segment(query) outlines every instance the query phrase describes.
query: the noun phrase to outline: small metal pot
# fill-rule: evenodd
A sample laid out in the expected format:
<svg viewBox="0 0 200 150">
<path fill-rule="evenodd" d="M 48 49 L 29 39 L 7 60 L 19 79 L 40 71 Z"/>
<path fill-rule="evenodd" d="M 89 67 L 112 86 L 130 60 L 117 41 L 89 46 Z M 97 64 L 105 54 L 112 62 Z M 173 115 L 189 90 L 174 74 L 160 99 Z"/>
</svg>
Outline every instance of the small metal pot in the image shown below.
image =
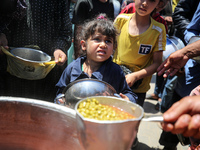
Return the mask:
<svg viewBox="0 0 200 150">
<path fill-rule="evenodd" d="M 137 118 L 133 119 L 116 121 L 101 121 L 92 119 L 84 118 L 77 110 L 79 103 L 87 100 L 87 98 L 82 100 L 77 103 L 75 107 L 77 124 L 77 129 L 81 140 L 83 145 L 86 150 L 129 150 L 136 136 L 138 129 L 140 121 L 142 118 L 144 114 L 143 108 L 140 106 L 136 104 L 126 100 L 119 98 L 108 96 L 97 96 L 93 97 L 88 97 L 90 98 L 94 98 L 99 101 L 100 104 L 110 105 L 122 109 L 131 114 L 135 116 Z"/>
<path fill-rule="evenodd" d="M 64 93 L 60 95 L 55 99 L 63 98 L 64 102 L 65 101 L 64 105 L 70 106 L 69 107 L 74 109 L 77 102 L 84 98 L 92 96 L 115 96 L 119 97 L 119 95 L 117 94 L 115 89 L 109 84 L 103 81 L 102 81 L 95 79 L 91 79 L 86 78 L 88 79 L 83 79 L 77 80 L 67 85 L 67 87 L 65 87 L 62 93 Z"/>
<path fill-rule="evenodd" d="M 49 62 L 51 60 L 51 56 L 50 56 L 42 51 L 34 49 L 28 48 L 15 48 L 11 50 L 11 53 L 18 58 L 22 60 L 30 62 L 39 63 Z"/>
</svg>

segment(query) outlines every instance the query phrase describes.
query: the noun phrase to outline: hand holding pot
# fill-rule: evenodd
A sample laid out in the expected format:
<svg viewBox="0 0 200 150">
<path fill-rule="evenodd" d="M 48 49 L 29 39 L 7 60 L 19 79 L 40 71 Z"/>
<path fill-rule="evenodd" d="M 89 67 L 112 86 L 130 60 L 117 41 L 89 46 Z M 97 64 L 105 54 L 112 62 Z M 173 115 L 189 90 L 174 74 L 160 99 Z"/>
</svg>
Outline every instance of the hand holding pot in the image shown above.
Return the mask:
<svg viewBox="0 0 200 150">
<path fill-rule="evenodd" d="M 164 123 L 162 123 L 163 130 L 171 132 L 175 134 L 183 134 L 183 136 L 188 137 L 192 137 L 200 139 L 200 96 L 187 96 L 182 99 L 174 104 L 170 109 L 163 114 L 164 119 Z"/>
<path fill-rule="evenodd" d="M 66 55 L 62 50 L 58 49 L 57 48 L 54 52 L 55 61 L 57 65 L 64 65 L 64 64 L 67 60 L 67 56 Z"/>
</svg>

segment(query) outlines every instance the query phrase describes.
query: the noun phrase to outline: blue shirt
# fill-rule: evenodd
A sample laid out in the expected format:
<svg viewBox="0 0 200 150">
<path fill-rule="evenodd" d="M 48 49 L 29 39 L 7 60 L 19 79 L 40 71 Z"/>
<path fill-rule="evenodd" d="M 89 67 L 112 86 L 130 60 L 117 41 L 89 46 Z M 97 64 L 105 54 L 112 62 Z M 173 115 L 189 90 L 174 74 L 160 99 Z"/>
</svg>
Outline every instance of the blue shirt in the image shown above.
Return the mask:
<svg viewBox="0 0 200 150">
<path fill-rule="evenodd" d="M 200 33 L 200 2 L 195 12 L 191 21 L 187 27 L 184 33 L 185 37 L 184 35 L 185 42 L 186 40 L 187 44 L 192 36 L 196 36 L 197 34 L 197 37 Z"/>
<path fill-rule="evenodd" d="M 121 93 L 125 95 L 129 98 L 129 100 L 135 103 L 137 98 L 136 93 L 135 95 L 129 87 L 127 83 L 123 72 L 119 65 L 118 65 L 113 62 L 111 56 L 110 58 L 103 63 L 103 64 L 97 71 L 93 72 L 91 78 L 98 79 L 98 80 L 106 82 L 110 84 L 115 89 L 117 93 Z M 90 78 L 83 70 L 82 72 L 82 65 L 86 58 L 87 57 L 83 56 L 78 58 L 77 59 L 68 65 L 62 74 L 60 79 L 56 85 L 56 86 L 58 89 L 57 95 L 58 94 L 62 93 L 63 89 L 70 83 L 76 80 L 86 78 Z"/>
<path fill-rule="evenodd" d="M 177 84 L 176 88 L 175 89 L 178 94 L 182 97 L 189 96 L 190 92 L 196 87 L 199 85 L 200 85 L 200 71 L 199 73 L 200 68 L 200 64 L 195 61 L 196 60 L 190 59 L 189 59 L 184 68 L 185 68 L 185 75 L 180 77 L 178 77 Z"/>
</svg>

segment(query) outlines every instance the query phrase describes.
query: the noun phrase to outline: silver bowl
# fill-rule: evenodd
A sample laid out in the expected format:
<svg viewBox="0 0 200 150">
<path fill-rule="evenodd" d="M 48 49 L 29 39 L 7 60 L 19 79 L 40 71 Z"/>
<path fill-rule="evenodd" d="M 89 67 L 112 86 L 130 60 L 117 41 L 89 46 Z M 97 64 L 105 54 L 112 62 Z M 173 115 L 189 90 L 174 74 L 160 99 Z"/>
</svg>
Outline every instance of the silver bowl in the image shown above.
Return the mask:
<svg viewBox="0 0 200 150">
<path fill-rule="evenodd" d="M 41 63 L 47 62 L 51 60 L 51 56 L 50 56 L 42 51 L 34 49 L 28 48 L 15 48 L 10 51 L 15 57 L 16 57 L 22 60 L 30 62 Z"/>
<path fill-rule="evenodd" d="M 84 98 L 92 96 L 115 96 L 119 97 L 119 95 L 117 94 L 115 89 L 109 84 L 103 81 L 102 81 L 95 79 L 90 79 L 86 78 L 88 79 L 83 79 L 77 80 L 67 85 L 67 87 L 63 90 L 63 94 L 59 96 L 64 98 L 65 104 L 66 105 L 70 106 L 69 107 L 74 109 L 77 102 Z"/>
</svg>

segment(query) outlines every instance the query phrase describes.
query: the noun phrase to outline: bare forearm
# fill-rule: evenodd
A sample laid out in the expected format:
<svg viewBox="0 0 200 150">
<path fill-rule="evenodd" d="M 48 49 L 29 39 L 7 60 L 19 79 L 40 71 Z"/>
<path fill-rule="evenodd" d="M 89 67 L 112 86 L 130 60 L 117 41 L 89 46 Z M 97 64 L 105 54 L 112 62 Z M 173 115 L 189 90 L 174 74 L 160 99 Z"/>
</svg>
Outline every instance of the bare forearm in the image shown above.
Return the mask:
<svg viewBox="0 0 200 150">
<path fill-rule="evenodd" d="M 182 49 L 182 50 L 184 54 L 185 55 L 189 58 L 194 58 L 192 57 L 200 56 L 200 40 L 199 40 L 195 42 L 189 45 L 188 45 Z"/>
</svg>

